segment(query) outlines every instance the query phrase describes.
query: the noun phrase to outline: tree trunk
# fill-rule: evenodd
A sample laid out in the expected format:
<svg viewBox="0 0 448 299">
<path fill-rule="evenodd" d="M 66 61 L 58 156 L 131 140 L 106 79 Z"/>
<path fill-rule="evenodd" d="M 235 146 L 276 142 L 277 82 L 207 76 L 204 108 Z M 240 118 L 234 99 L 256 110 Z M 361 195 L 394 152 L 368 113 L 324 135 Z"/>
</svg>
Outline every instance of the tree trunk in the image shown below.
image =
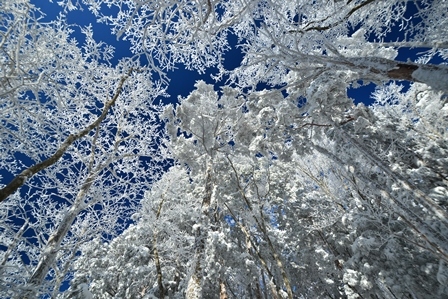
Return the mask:
<svg viewBox="0 0 448 299">
<path fill-rule="evenodd" d="M 353 66 L 363 66 L 376 74 L 382 74 L 386 78 L 393 80 L 402 80 L 423 83 L 437 90 L 448 91 L 448 67 L 444 65 L 419 64 L 406 62 L 401 62 L 380 58 L 359 58 L 360 64 L 355 62 Z"/>
<path fill-rule="evenodd" d="M 203 257 L 205 250 L 205 239 L 202 233 L 202 227 L 197 227 L 195 233 L 195 257 L 193 273 L 188 282 L 186 293 L 186 299 L 198 299 L 202 298 L 202 265 L 201 267 Z"/>
<path fill-rule="evenodd" d="M 212 193 L 212 184 L 211 175 L 212 171 L 211 162 L 207 161 L 206 165 L 205 184 L 205 192 L 203 197 L 202 206 L 202 211 L 204 215 L 201 218 L 195 232 L 195 258 L 193 274 L 189 280 L 186 292 L 186 299 L 197 299 L 202 298 L 202 261 L 205 251 L 205 243 L 207 238 L 208 232 L 207 230 L 209 226 L 208 224 L 211 219 L 211 215 L 209 215 L 209 209 L 211 201 Z"/>
<path fill-rule="evenodd" d="M 219 299 L 228 299 L 228 297 L 225 284 L 221 279 L 219 283 L 220 287 L 220 295 Z"/>
<path fill-rule="evenodd" d="M 84 207 L 84 199 L 88 190 L 89 190 L 94 181 L 94 177 L 96 173 L 90 174 L 78 193 L 74 203 L 67 213 L 65 215 L 58 227 L 49 238 L 46 246 L 32 275 L 28 281 L 28 285 L 32 287 L 37 287 L 41 285 L 45 278 L 49 270 L 54 263 L 58 252 L 59 252 L 61 243 L 67 234 L 71 226 L 75 219 Z M 34 293 L 34 292 L 31 288 L 22 298 L 32 298 Z"/>
<path fill-rule="evenodd" d="M 412 77 L 412 73 L 419 68 L 418 66 L 410 64 L 398 63 L 395 68 L 388 71 L 387 73 L 388 75 L 391 79 L 402 80 L 414 81 L 414 78 Z"/>
<path fill-rule="evenodd" d="M 159 298 L 163 299 L 164 297 L 165 299 L 165 289 L 163 283 L 162 269 L 161 267 L 158 249 L 158 245 L 157 238 L 158 230 L 154 231 L 153 241 L 154 257 L 156 266 L 157 276 L 157 280 L 159 291 Z M 157 221 L 159 219 L 164 201 L 163 197 L 161 202 L 160 202 L 156 217 Z"/>
</svg>

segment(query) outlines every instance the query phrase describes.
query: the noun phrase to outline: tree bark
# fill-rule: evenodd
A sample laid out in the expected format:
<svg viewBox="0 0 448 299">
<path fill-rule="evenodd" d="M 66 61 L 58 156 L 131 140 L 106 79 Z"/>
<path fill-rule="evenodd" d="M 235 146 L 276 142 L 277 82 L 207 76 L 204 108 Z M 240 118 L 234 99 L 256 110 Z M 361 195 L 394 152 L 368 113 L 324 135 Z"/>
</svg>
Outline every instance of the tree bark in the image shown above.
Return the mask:
<svg viewBox="0 0 448 299">
<path fill-rule="evenodd" d="M 423 83 L 437 90 L 448 91 L 448 67 L 444 65 L 433 65 L 429 64 L 427 65 L 407 63 L 397 63 L 394 68 L 388 71 L 387 74 L 391 79 L 400 80 L 404 80 Z"/>
<path fill-rule="evenodd" d="M 387 72 L 388 76 L 392 79 L 401 80 L 414 81 L 412 74 L 414 71 L 418 69 L 418 66 L 410 64 L 400 63 L 398 63 L 394 69 L 390 70 Z"/>
<path fill-rule="evenodd" d="M 228 297 L 225 284 L 221 279 L 219 283 L 220 287 L 220 295 L 219 299 L 228 299 Z"/>
<path fill-rule="evenodd" d="M 363 59 L 365 60 L 359 64 L 355 63 L 353 66 L 364 67 L 376 74 L 381 74 L 386 78 L 392 80 L 402 80 L 423 83 L 437 90 L 448 91 L 448 67 L 444 65 L 419 64 L 408 62 L 402 62 L 380 58 L 365 58 L 360 58 L 360 62 Z M 369 62 L 372 62 L 372 65 L 378 64 L 378 67 L 372 67 Z"/>
<path fill-rule="evenodd" d="M 157 246 L 158 245 L 157 238 L 158 232 L 156 231 L 154 232 L 153 241 L 154 257 L 156 266 L 157 276 L 157 280 L 159 291 L 159 298 L 163 299 L 164 297 L 165 299 L 165 289 L 163 283 L 162 269 L 161 267 L 159 254 Z M 160 202 L 156 217 L 157 221 L 159 219 L 164 201 L 163 197 L 161 202 Z"/>
</svg>

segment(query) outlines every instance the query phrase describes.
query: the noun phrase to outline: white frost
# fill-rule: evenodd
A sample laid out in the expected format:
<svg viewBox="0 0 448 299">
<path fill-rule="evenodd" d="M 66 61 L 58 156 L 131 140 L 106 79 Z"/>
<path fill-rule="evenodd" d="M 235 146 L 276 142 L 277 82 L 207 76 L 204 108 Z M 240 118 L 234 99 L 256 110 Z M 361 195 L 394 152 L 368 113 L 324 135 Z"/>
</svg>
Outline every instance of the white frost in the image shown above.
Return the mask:
<svg viewBox="0 0 448 299">
<path fill-rule="evenodd" d="M 439 66 L 441 67 L 437 69 L 432 69 L 424 67 L 420 67 L 412 73 L 412 77 L 416 80 L 423 83 L 427 84 L 435 89 L 442 90 L 448 90 L 448 68 L 440 68 L 443 66 Z"/>
</svg>

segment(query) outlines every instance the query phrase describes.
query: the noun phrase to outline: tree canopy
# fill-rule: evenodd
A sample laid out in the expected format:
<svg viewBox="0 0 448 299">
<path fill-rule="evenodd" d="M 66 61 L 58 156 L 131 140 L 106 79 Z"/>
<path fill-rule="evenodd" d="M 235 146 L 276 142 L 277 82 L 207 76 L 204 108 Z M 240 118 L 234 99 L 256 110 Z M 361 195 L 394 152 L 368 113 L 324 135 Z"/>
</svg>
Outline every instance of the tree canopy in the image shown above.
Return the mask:
<svg viewBox="0 0 448 299">
<path fill-rule="evenodd" d="M 58 1 L 62 12 L 53 21 L 45 21 L 38 5 L 25 0 L 3 0 L 0 7 L 0 298 L 402 298 L 445 298 L 448 294 L 448 66 L 448 1 L 360 0 L 309 1 L 113 0 Z M 67 21 L 73 9 L 93 12 L 98 21 L 107 25 L 117 39 L 129 41 L 132 55 L 113 62 L 114 48 L 94 38 L 95 26 L 80 27 Z M 178 64 L 199 73 L 209 73 L 216 82 L 215 86 L 198 80 L 188 96 L 168 105 L 160 101 Z M 374 82 L 373 105 L 355 104 L 347 91 Z M 243 56 L 238 68 L 226 68 L 227 53 L 237 46 Z M 76 29 L 85 36 L 82 44 L 72 37 Z M 422 50 L 414 57 L 402 57 L 411 49 Z"/>
</svg>

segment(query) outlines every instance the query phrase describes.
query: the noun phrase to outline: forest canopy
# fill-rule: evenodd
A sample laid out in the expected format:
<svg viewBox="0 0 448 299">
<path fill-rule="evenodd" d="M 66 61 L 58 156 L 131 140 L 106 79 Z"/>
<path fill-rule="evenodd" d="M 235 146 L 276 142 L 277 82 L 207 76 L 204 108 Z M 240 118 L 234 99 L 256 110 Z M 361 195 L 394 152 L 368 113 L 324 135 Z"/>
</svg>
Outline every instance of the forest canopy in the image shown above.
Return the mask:
<svg viewBox="0 0 448 299">
<path fill-rule="evenodd" d="M 1 0 L 0 5 L 0 298 L 221 298 L 447 298 L 448 292 L 448 1 L 319 0 L 315 1 L 241 0 L 101 0 L 57 1 L 58 15 L 49 21 L 36 0 Z M 166 93 L 178 66 L 209 76 L 215 83 L 198 80 L 187 97 Z M 82 26 L 69 21 L 76 10 L 93 15 L 98 23 L 106 26 L 130 55 L 124 56 L 106 42 L 99 41 L 96 25 Z M 353 100 L 348 93 L 371 84 L 375 86 L 370 96 Z M 229 54 L 237 49 L 241 58 L 237 67 L 228 67 Z M 178 101 L 160 101 L 168 96 Z"/>
</svg>

